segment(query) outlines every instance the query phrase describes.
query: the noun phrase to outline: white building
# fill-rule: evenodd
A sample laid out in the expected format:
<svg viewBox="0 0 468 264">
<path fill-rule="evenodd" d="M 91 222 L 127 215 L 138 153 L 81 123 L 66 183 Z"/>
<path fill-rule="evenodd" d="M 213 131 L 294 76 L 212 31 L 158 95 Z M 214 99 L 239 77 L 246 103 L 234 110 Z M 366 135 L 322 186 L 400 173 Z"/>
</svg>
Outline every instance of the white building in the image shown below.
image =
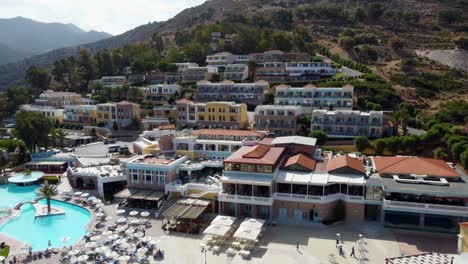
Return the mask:
<svg viewBox="0 0 468 264">
<path fill-rule="evenodd" d="M 124 76 L 102 76 L 100 80 L 100 83 L 105 87 L 109 87 L 113 88 L 122 86 L 127 84 L 127 78 Z"/>
<path fill-rule="evenodd" d="M 224 80 L 240 81 L 244 81 L 248 78 L 249 68 L 246 64 L 227 64 L 224 73 Z"/>
<path fill-rule="evenodd" d="M 276 87 L 275 100 L 275 104 L 280 105 L 293 105 L 302 107 L 304 113 L 309 113 L 314 109 L 347 109 L 351 110 L 353 106 L 353 97 L 354 87 L 351 85 L 346 85 L 342 87 L 316 87 L 311 84 L 309 84 L 303 87 L 293 87 L 283 84 Z"/>
<path fill-rule="evenodd" d="M 20 107 L 20 110 L 35 112 L 43 114 L 44 116 L 54 120 L 62 121 L 63 119 L 63 115 L 64 109 L 58 109 L 53 107 L 47 106 L 39 106 L 35 105 L 25 104 Z"/>
<path fill-rule="evenodd" d="M 338 110 L 334 111 L 322 110 L 314 110 L 312 113 L 311 130 L 318 130 L 322 131 L 328 135 L 328 137 L 343 138 L 352 138 L 360 135 L 372 138 L 378 138 L 382 136 L 383 131 L 384 119 L 382 111 L 375 111 L 365 112 L 349 110 Z"/>
<path fill-rule="evenodd" d="M 120 190 L 126 185 L 127 181 L 127 177 L 122 171 L 119 165 L 104 165 L 102 166 L 78 167 L 77 168 L 69 167 L 67 171 L 67 176 L 70 183 L 73 188 L 81 189 L 86 190 L 97 190 L 100 197 L 104 197 L 107 195 L 111 195 Z"/>
</svg>

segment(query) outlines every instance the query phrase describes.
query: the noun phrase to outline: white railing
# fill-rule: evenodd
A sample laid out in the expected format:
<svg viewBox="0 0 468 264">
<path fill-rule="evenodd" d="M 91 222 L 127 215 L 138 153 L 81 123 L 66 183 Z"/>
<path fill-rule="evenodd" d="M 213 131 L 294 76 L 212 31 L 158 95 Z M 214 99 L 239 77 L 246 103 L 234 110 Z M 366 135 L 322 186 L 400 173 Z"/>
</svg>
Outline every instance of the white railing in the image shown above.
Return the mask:
<svg viewBox="0 0 468 264">
<path fill-rule="evenodd" d="M 468 206 L 458 206 L 435 204 L 420 203 L 397 201 L 384 200 L 383 203 L 385 209 L 391 209 L 403 211 L 415 211 L 435 214 L 450 215 L 464 216 L 468 216 Z"/>
<path fill-rule="evenodd" d="M 261 205 L 266 205 L 271 206 L 273 203 L 273 199 L 270 197 L 260 197 L 252 196 L 234 195 L 222 193 L 221 193 L 219 194 L 218 195 L 218 200 L 224 202 L 245 203 L 247 202 L 252 204 Z"/>
<path fill-rule="evenodd" d="M 274 193 L 274 195 L 275 199 L 282 200 L 293 201 L 304 202 L 325 203 L 335 201 L 340 199 L 343 200 L 353 202 L 364 202 L 364 197 L 360 196 L 352 196 L 339 193 L 324 196 L 306 195 L 299 194 L 279 193 Z"/>
</svg>

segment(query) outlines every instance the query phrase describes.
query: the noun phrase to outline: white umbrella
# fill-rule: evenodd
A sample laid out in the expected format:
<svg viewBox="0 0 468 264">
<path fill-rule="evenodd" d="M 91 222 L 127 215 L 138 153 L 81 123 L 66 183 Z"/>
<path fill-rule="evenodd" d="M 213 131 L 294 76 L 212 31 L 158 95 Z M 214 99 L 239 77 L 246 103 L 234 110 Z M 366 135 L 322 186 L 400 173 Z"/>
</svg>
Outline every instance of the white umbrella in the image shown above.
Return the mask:
<svg viewBox="0 0 468 264">
<path fill-rule="evenodd" d="M 83 194 L 84 193 L 77 191 L 79 192 L 75 192 L 74 194 L 75 196 L 79 196 Z"/>
<path fill-rule="evenodd" d="M 91 196 L 87 198 L 88 201 L 95 200 L 96 200 L 96 197 L 95 196 Z"/>
<path fill-rule="evenodd" d="M 130 246 L 129 243 L 125 242 L 123 243 L 122 243 L 118 246 L 122 249 L 124 249 L 129 247 Z"/>
<path fill-rule="evenodd" d="M 140 220 L 138 219 L 134 219 L 130 221 L 130 225 L 131 224 L 135 225 L 140 224 Z"/>
<path fill-rule="evenodd" d="M 117 240 L 113 243 L 115 244 L 119 244 L 126 243 L 126 239 L 125 238 L 121 238 Z"/>
<path fill-rule="evenodd" d="M 124 218 L 119 218 L 116 222 L 116 223 L 121 224 L 127 222 L 127 219 L 123 217 Z"/>
<path fill-rule="evenodd" d="M 128 214 L 131 216 L 135 216 L 139 214 L 138 211 L 132 211 Z"/>
<path fill-rule="evenodd" d="M 96 248 L 94 251 L 97 253 L 102 253 L 108 250 L 109 250 L 109 248 L 105 246 L 103 246 Z"/>
<path fill-rule="evenodd" d="M 130 228 L 132 229 L 128 229 L 124 232 L 128 235 L 131 235 L 135 232 L 134 229 Z"/>
<path fill-rule="evenodd" d="M 125 210 L 124 209 L 120 209 L 115 212 L 118 214 L 124 214 L 125 212 Z"/>
<path fill-rule="evenodd" d="M 125 231 L 126 229 L 126 227 L 124 226 L 120 226 L 122 227 L 118 227 L 115 231 L 115 232 L 120 233 Z"/>
<path fill-rule="evenodd" d="M 105 231 L 101 234 L 104 236 L 108 236 L 113 234 L 113 232 L 109 230 Z"/>
<path fill-rule="evenodd" d="M 143 211 L 145 212 L 141 212 L 140 215 L 143 217 L 147 217 L 151 214 L 149 212 Z"/>
<path fill-rule="evenodd" d="M 143 247 L 139 248 L 137 251 L 138 253 L 143 254 L 147 252 L 149 250 L 147 248 Z"/>
<path fill-rule="evenodd" d="M 105 220 L 108 221 L 112 220 L 114 218 L 110 217 L 106 217 Z"/>
<path fill-rule="evenodd" d="M 138 238 L 139 237 L 143 237 L 144 235 L 142 232 L 138 232 L 133 235 L 133 236 Z"/>
<path fill-rule="evenodd" d="M 97 213 L 94 215 L 97 217 L 103 217 L 105 214 L 101 212 Z"/>
<path fill-rule="evenodd" d="M 150 245 L 156 245 L 160 243 L 162 241 L 158 240 L 151 240 L 147 243 Z"/>
<path fill-rule="evenodd" d="M 78 257 L 77 260 L 79 262 L 83 262 L 87 260 L 88 260 L 89 256 L 88 258 L 88 255 L 82 255 Z"/>
<path fill-rule="evenodd" d="M 0 256 L 0 261 L 4 261 L 5 259 L 5 257 L 4 256 Z"/>
<path fill-rule="evenodd" d="M 91 242 L 92 241 L 96 241 L 100 239 L 100 236 L 97 235 L 95 236 L 90 237 Z"/>
<path fill-rule="evenodd" d="M 127 255 L 122 255 L 124 256 L 121 256 L 117 259 L 120 261 L 125 261 L 123 262 L 130 260 L 131 257 Z"/>
<path fill-rule="evenodd" d="M 70 241 L 71 239 L 72 238 L 65 236 L 67 237 L 63 237 L 60 241 L 62 243 L 66 243 Z"/>
<path fill-rule="evenodd" d="M 83 193 L 83 195 L 82 193 L 80 197 L 85 198 L 89 196 L 89 193 Z"/>
<path fill-rule="evenodd" d="M 96 242 L 89 242 L 85 244 L 85 247 L 90 248 L 92 248 L 96 247 L 97 243 L 96 245 Z"/>
<path fill-rule="evenodd" d="M 78 250 L 73 250 L 69 252 L 68 251 L 68 255 L 73 256 L 80 254 L 80 251 Z"/>
<path fill-rule="evenodd" d="M 115 240 L 119 238 L 119 235 L 117 234 L 111 234 L 113 235 L 109 235 L 108 238 L 109 239 L 111 240 Z"/>
</svg>

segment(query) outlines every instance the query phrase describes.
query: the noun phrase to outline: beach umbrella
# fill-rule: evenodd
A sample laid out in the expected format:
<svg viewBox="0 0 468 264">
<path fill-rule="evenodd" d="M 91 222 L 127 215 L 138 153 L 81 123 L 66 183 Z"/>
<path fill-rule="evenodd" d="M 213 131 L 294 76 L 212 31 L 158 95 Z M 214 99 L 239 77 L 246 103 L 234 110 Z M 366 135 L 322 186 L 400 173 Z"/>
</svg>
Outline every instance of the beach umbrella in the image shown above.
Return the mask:
<svg viewBox="0 0 468 264">
<path fill-rule="evenodd" d="M 124 214 L 125 212 L 125 210 L 124 209 L 120 209 L 115 212 L 118 214 Z"/>
<path fill-rule="evenodd" d="M 82 255 L 78 257 L 77 260 L 79 262 L 83 262 L 87 260 L 88 260 L 89 256 L 88 258 L 88 255 Z"/>
<path fill-rule="evenodd" d="M 143 237 L 144 236 L 142 232 L 138 232 L 133 235 L 133 236 L 138 238 L 139 237 Z"/>
<path fill-rule="evenodd" d="M 143 217 L 147 217 L 151 214 L 149 212 L 143 211 L 145 212 L 141 212 L 140 215 Z"/>
<path fill-rule="evenodd" d="M 103 246 L 96 248 L 94 251 L 97 253 L 102 253 L 106 251 L 107 250 L 109 250 L 109 248 L 105 246 Z"/>
<path fill-rule="evenodd" d="M 126 227 L 124 226 L 120 226 L 122 227 L 118 227 L 115 231 L 115 232 L 120 233 L 125 231 L 126 229 Z"/>
<path fill-rule="evenodd" d="M 5 259 L 5 257 L 4 256 L 0 256 L 0 261 L 4 261 Z"/>
<path fill-rule="evenodd" d="M 70 241 L 71 239 L 72 238 L 65 236 L 67 237 L 63 237 L 60 241 L 62 243 L 66 243 Z"/>
<path fill-rule="evenodd" d="M 83 194 L 84 193 L 77 191 L 79 192 L 75 192 L 74 194 L 75 196 L 79 196 Z"/>
<path fill-rule="evenodd" d="M 101 234 L 104 236 L 108 236 L 113 234 L 113 232 L 109 230 L 105 231 Z"/>
<path fill-rule="evenodd" d="M 158 240 L 151 240 L 147 243 L 150 245 L 156 245 L 160 243 L 162 241 Z"/>
<path fill-rule="evenodd" d="M 91 242 L 92 241 L 96 241 L 100 239 L 100 236 L 97 235 L 95 236 L 90 237 Z"/>
<path fill-rule="evenodd" d="M 132 211 L 128 214 L 131 216 L 135 216 L 139 214 L 138 211 Z"/>
<path fill-rule="evenodd" d="M 97 213 L 94 215 L 97 217 L 103 217 L 105 214 L 101 212 Z"/>
<path fill-rule="evenodd" d="M 128 229 L 124 232 L 126 233 L 124 234 L 131 235 L 136 231 L 133 229 Z"/>
<path fill-rule="evenodd" d="M 130 221 L 130 224 L 136 225 L 140 223 L 140 220 L 136 219 L 134 219 Z"/>
<path fill-rule="evenodd" d="M 125 223 L 126 221 L 127 223 L 127 219 L 123 217 L 124 218 L 119 218 L 116 222 L 116 223 L 121 224 Z"/>
<path fill-rule="evenodd" d="M 106 217 L 105 220 L 108 221 L 112 220 L 114 218 L 110 217 Z"/>
<path fill-rule="evenodd" d="M 119 257 L 118 260 L 121 261 L 125 261 L 123 262 L 128 261 L 129 261 L 131 257 L 127 255 L 123 255 Z"/>
<path fill-rule="evenodd" d="M 95 200 L 96 200 L 96 197 L 95 196 L 91 196 L 87 198 L 88 201 Z"/>
<path fill-rule="evenodd" d="M 80 197 L 85 198 L 89 196 L 89 193 L 84 193 L 80 195 Z"/>
<path fill-rule="evenodd" d="M 80 251 L 78 250 L 73 250 L 69 252 L 68 251 L 68 255 L 73 256 L 80 254 Z"/>
<path fill-rule="evenodd" d="M 138 249 L 137 252 L 137 253 L 141 254 L 145 254 L 148 250 L 146 247 L 142 247 Z"/>
<path fill-rule="evenodd" d="M 115 240 L 119 238 L 119 235 L 117 234 L 111 234 L 113 235 L 109 235 L 108 238 L 109 239 L 111 240 Z"/>
<path fill-rule="evenodd" d="M 92 248 L 96 247 L 97 244 L 94 242 L 89 242 L 85 244 L 85 247 L 88 248 Z"/>
<path fill-rule="evenodd" d="M 125 238 L 121 238 L 117 240 L 113 243 L 115 244 L 119 244 L 126 243 L 126 239 Z"/>
<path fill-rule="evenodd" d="M 129 247 L 130 247 L 129 243 L 125 242 L 123 243 L 122 243 L 118 246 L 122 249 L 125 249 Z"/>
</svg>

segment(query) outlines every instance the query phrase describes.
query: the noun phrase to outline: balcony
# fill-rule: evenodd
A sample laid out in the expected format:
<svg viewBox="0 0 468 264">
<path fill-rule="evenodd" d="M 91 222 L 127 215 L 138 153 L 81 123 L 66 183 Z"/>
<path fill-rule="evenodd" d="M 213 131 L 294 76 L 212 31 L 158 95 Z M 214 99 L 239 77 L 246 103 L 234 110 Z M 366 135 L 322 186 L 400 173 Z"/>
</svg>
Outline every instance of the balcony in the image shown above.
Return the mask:
<svg viewBox="0 0 468 264">
<path fill-rule="evenodd" d="M 386 210 L 408 212 L 416 212 L 433 214 L 442 215 L 459 216 L 464 217 L 468 217 L 468 206 L 459 206 L 447 205 L 435 204 L 419 203 L 398 201 L 394 201 L 383 199 L 383 208 Z"/>
<path fill-rule="evenodd" d="M 246 204 L 263 205 L 268 206 L 272 206 L 273 202 L 273 200 L 271 197 L 267 197 L 247 196 L 231 194 L 227 194 L 223 192 L 218 194 L 218 200 L 222 202 L 242 203 Z"/>
<path fill-rule="evenodd" d="M 357 203 L 363 203 L 365 199 L 361 196 L 355 196 L 338 193 L 333 194 L 324 196 L 306 195 L 300 194 L 278 193 L 274 193 L 274 197 L 276 200 L 280 200 L 298 202 L 324 203 L 327 203 L 335 201 L 340 200 L 340 199 L 345 201 Z"/>
</svg>

